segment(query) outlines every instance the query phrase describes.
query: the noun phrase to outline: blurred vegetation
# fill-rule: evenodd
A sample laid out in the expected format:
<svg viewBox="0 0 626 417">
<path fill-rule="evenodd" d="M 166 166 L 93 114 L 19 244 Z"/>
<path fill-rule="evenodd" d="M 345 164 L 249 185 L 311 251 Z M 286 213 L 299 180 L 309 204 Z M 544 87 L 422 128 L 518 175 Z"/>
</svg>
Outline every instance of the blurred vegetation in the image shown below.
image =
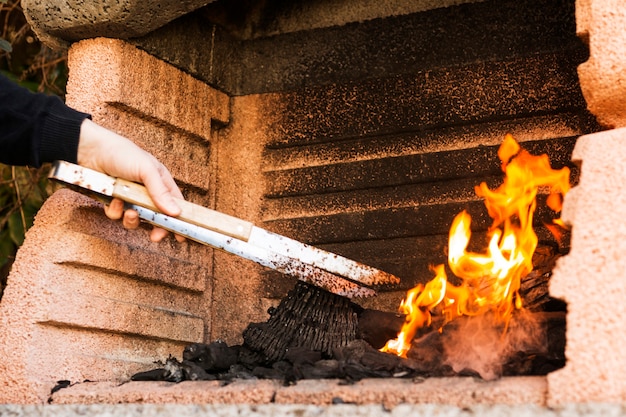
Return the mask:
<svg viewBox="0 0 626 417">
<path fill-rule="evenodd" d="M 51 50 L 39 41 L 26 20 L 19 0 L 0 0 L 0 72 L 31 91 L 57 95 L 64 99 L 67 77 L 67 59 L 65 51 L 59 52 Z M 23 243 L 25 233 L 32 224 L 34 216 L 49 194 L 47 179 L 49 166 L 44 166 L 38 169 L 23 167 L 13 167 L 0 164 L 0 298 L 18 247 Z"/>
</svg>

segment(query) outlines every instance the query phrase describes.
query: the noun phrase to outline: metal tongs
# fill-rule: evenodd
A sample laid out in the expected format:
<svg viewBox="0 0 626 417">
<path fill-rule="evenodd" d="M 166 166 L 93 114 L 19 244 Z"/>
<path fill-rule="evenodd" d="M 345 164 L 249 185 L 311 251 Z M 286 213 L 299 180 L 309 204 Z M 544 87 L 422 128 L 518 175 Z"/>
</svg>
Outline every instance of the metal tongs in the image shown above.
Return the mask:
<svg viewBox="0 0 626 417">
<path fill-rule="evenodd" d="M 368 297 L 376 294 L 375 289 L 399 283 L 400 279 L 393 275 L 335 254 L 303 243 L 258 227 L 250 222 L 183 200 L 176 200 L 182 210 L 180 215 L 176 218 L 160 213 L 152 201 L 143 185 L 110 176 L 78 165 L 63 161 L 56 161 L 48 177 L 74 190 L 96 198 L 101 201 L 108 202 L 113 198 L 118 198 L 126 202 L 126 208 L 135 210 L 144 221 L 195 241 L 239 256 L 342 296 L 350 297 Z"/>
</svg>

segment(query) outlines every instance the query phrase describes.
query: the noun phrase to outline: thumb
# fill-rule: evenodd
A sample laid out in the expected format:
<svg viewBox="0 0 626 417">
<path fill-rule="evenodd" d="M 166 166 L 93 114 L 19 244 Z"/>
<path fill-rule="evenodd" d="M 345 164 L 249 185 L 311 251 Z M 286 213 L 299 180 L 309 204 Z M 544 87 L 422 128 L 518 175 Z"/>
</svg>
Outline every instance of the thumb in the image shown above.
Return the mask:
<svg viewBox="0 0 626 417">
<path fill-rule="evenodd" d="M 142 180 L 151 198 L 159 210 L 165 214 L 175 217 L 181 213 L 181 207 L 176 203 L 175 198 L 183 199 L 183 196 L 175 182 L 165 167 L 159 163 L 160 167 L 155 167 L 157 172 L 151 174 L 145 175 Z"/>
</svg>

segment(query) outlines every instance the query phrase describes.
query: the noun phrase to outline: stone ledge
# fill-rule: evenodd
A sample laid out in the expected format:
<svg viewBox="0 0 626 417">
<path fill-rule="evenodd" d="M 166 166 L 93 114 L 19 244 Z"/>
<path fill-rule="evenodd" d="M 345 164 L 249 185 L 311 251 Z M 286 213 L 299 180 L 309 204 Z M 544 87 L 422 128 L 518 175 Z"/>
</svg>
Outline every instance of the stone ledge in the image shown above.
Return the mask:
<svg viewBox="0 0 626 417">
<path fill-rule="evenodd" d="M 58 391 L 51 397 L 52 403 L 57 404 L 172 403 L 219 404 L 265 404 L 272 403 L 285 404 L 330 405 L 338 401 L 357 405 L 378 404 L 388 408 L 403 404 L 443 404 L 461 407 L 466 407 L 483 404 L 531 404 L 542 407 L 545 403 L 547 386 L 545 377 L 508 377 L 493 381 L 485 381 L 467 377 L 459 378 L 429 378 L 417 381 L 402 379 L 369 379 L 350 384 L 335 380 L 303 380 L 292 386 L 284 387 L 278 381 L 260 380 L 240 380 L 224 386 L 218 381 L 188 381 L 180 383 L 154 382 L 131 382 L 120 385 L 110 382 L 80 383 Z"/>
<path fill-rule="evenodd" d="M 577 35 L 588 43 L 590 54 L 588 61 L 580 65 L 578 69 L 581 88 L 590 112 L 594 114 L 602 125 L 611 128 L 626 127 L 626 105 L 623 98 L 626 94 L 626 82 L 623 75 L 626 70 L 626 30 L 626 7 L 622 0 L 577 0 L 576 5 Z"/>
<path fill-rule="evenodd" d="M 214 0 L 160 0 L 147 2 L 138 0 L 111 0 L 96 2 L 73 0 L 67 0 L 54 2 L 23 0 L 22 5 L 31 25 L 39 37 L 50 45 L 61 47 L 68 47 L 67 41 L 72 41 L 99 36 L 106 36 L 124 38 L 142 36 L 183 15 L 212 2 Z"/>
<path fill-rule="evenodd" d="M 407 404 L 398 406 L 389 411 L 378 405 L 367 405 L 363 406 L 346 404 L 326 406 L 272 404 L 256 405 L 170 404 L 139 404 L 53 405 L 32 406 L 0 405 L 0 415 L 30 417 L 53 416 L 57 417 L 112 416 L 141 417 L 176 417 L 180 416 L 197 417 L 237 417 L 241 416 L 254 417 L 355 417 L 428 417 L 435 416 L 458 417 L 499 417 L 504 416 L 527 417 L 586 417 L 625 416 L 626 412 L 622 404 L 595 404 L 569 405 L 557 408 L 540 407 L 533 404 L 508 406 L 504 405 L 465 407 L 461 408 L 442 405 L 427 404 L 413 405 Z"/>
<path fill-rule="evenodd" d="M 273 381 L 263 381 L 247 380 L 245 381 L 236 381 L 223 387 L 221 381 L 188 381 L 179 383 L 161 382 L 130 382 L 123 384 L 111 382 L 90 382 L 80 383 L 58 391 L 51 396 L 52 404 L 94 404 L 139 403 L 156 403 L 160 404 L 171 403 L 183 404 L 187 403 L 202 404 L 260 404 L 271 403 L 279 384 Z"/>
</svg>

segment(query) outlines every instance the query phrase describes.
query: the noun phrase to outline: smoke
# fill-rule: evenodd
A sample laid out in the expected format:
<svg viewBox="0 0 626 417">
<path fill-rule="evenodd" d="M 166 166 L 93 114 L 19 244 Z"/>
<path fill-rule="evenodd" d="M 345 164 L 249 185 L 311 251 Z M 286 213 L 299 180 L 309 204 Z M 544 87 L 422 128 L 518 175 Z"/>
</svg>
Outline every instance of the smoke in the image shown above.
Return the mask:
<svg viewBox="0 0 626 417">
<path fill-rule="evenodd" d="M 444 355 L 444 364 L 449 365 L 456 373 L 471 371 L 478 373 L 484 380 L 491 380 L 501 376 L 506 366 L 510 364 L 522 353 L 545 353 L 547 344 L 547 339 L 543 325 L 529 313 L 524 310 L 517 310 L 510 321 L 509 326 L 506 333 L 502 324 L 496 324 L 491 313 L 478 316 L 458 318 L 443 329 L 442 340 Z"/>
</svg>

